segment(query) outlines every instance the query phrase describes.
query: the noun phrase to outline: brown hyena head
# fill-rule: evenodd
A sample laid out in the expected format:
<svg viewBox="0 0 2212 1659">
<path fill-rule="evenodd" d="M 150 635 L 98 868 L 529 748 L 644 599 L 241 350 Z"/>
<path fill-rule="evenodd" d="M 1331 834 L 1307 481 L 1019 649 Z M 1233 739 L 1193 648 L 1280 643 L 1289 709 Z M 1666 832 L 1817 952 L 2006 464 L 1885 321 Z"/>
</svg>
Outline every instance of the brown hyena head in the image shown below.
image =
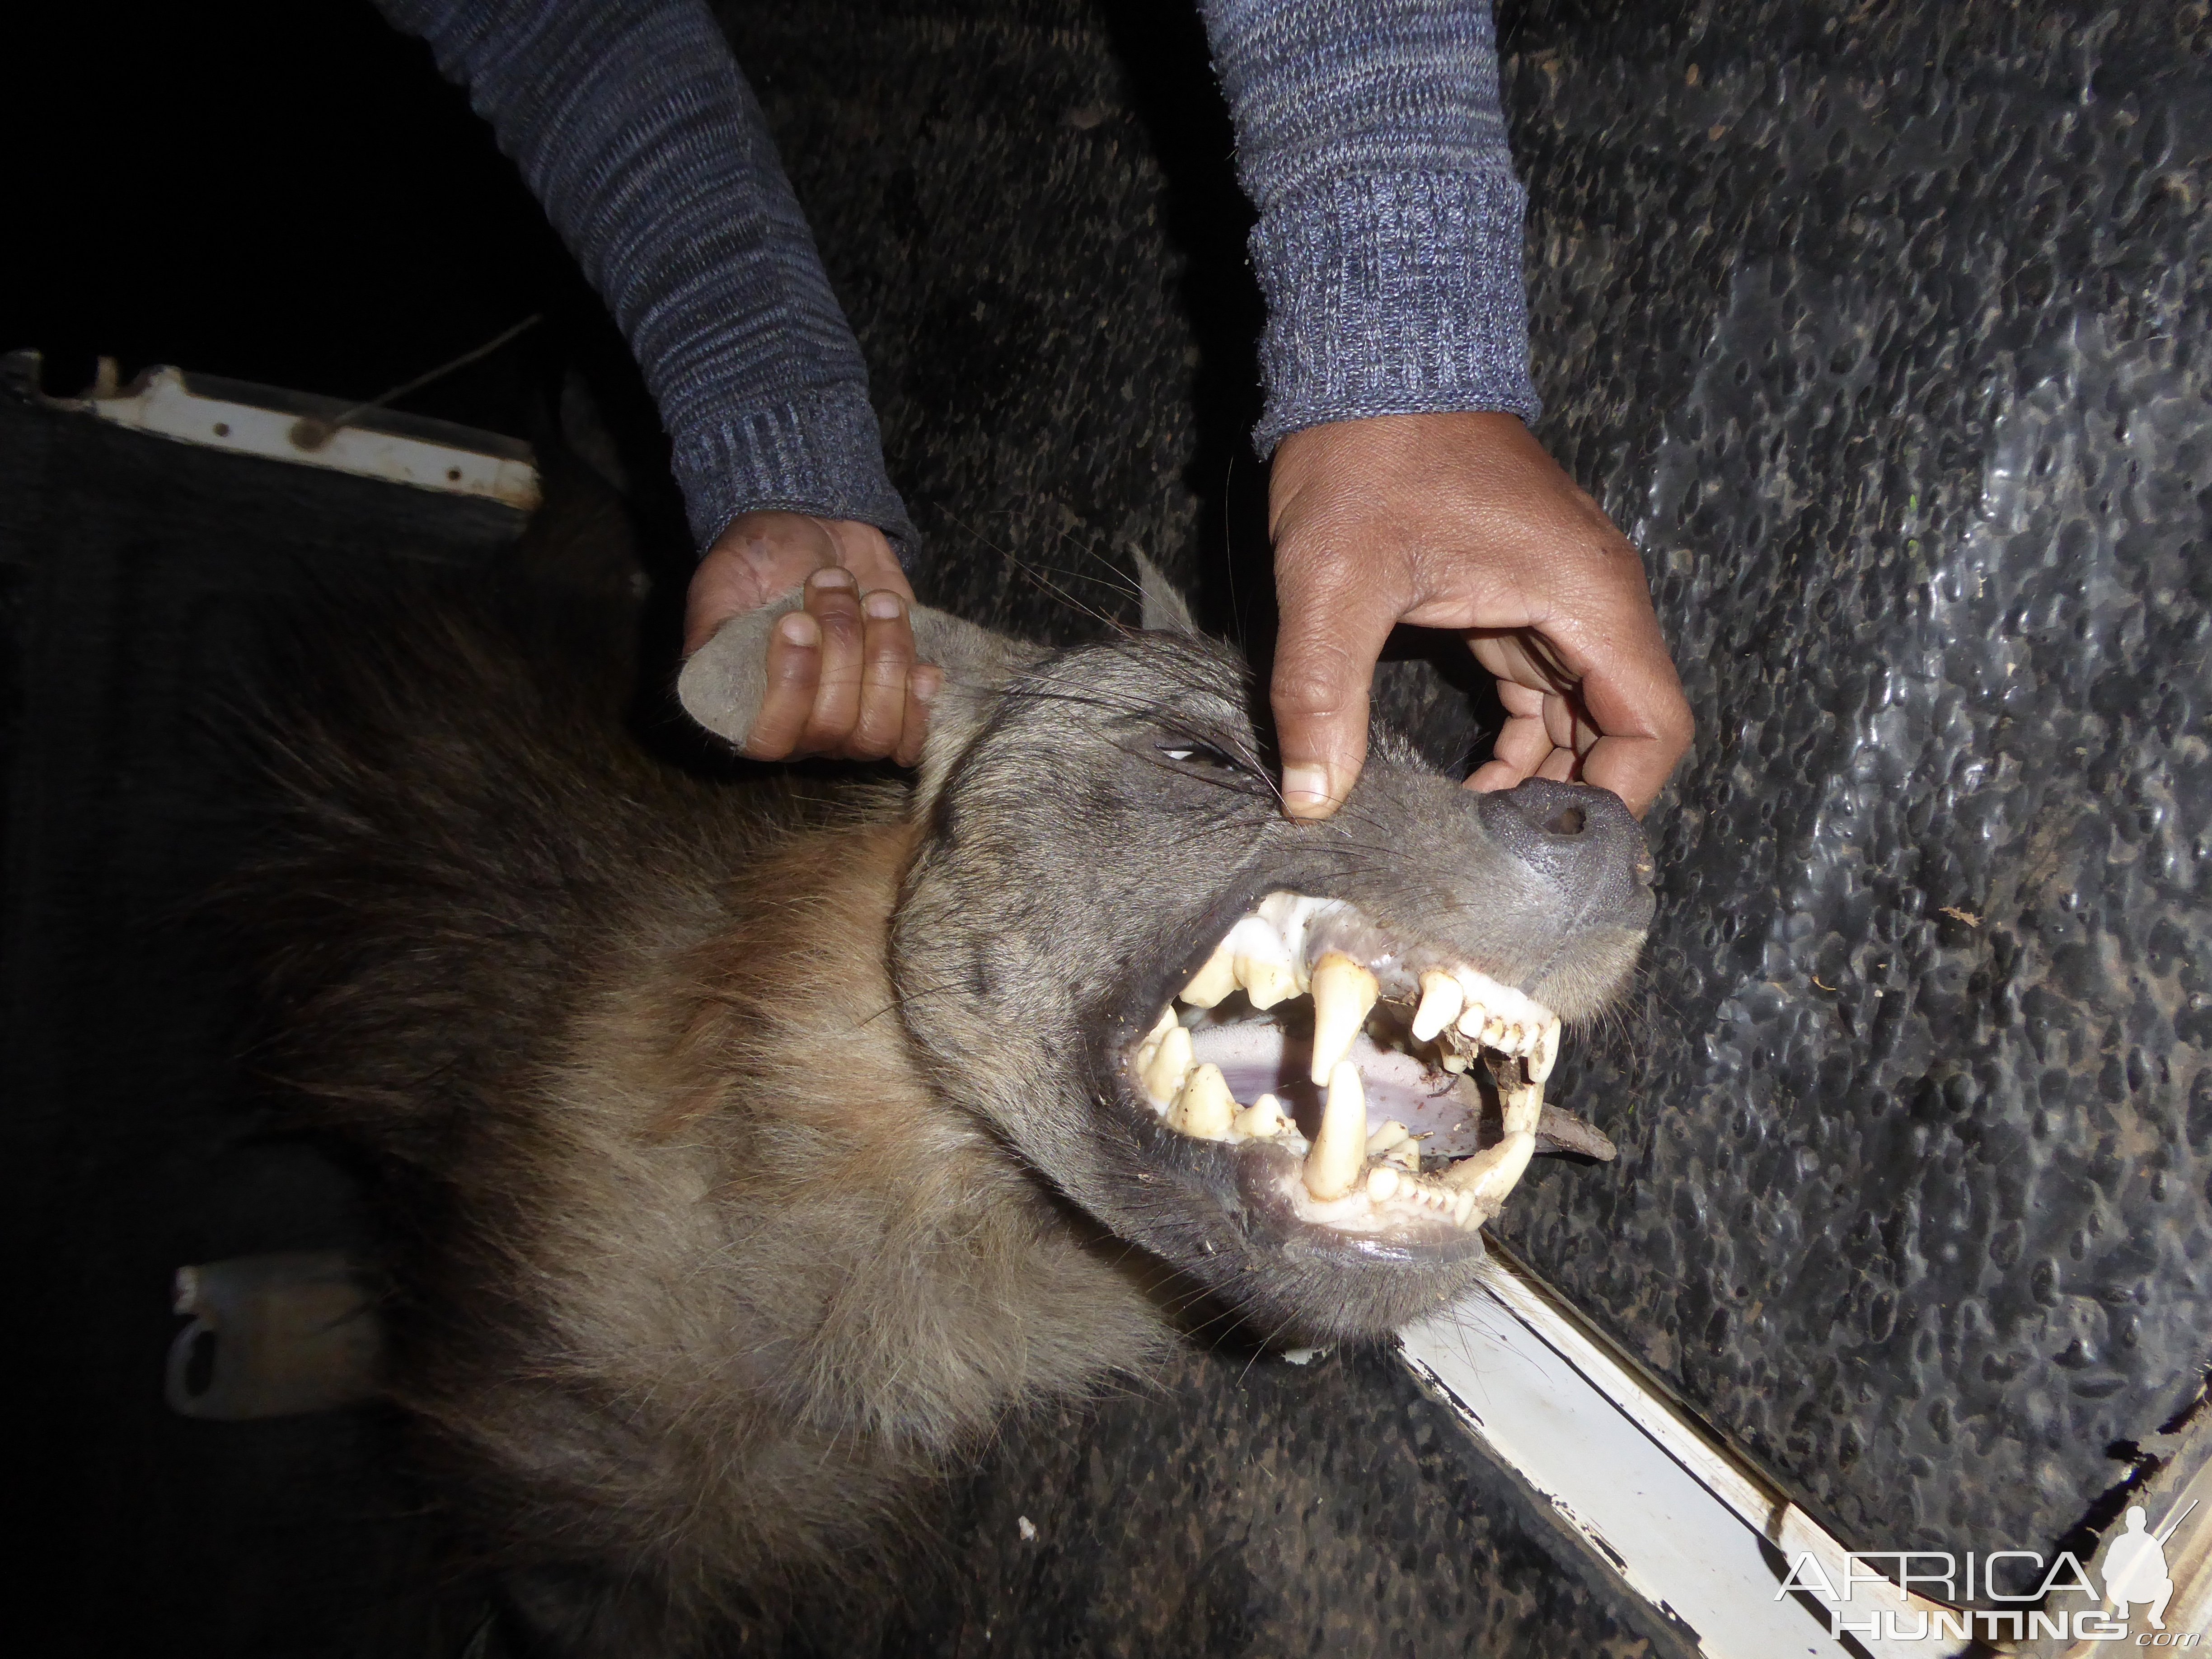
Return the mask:
<svg viewBox="0 0 2212 1659">
<path fill-rule="evenodd" d="M 901 1016 L 934 1082 L 1067 1200 L 1203 1285 L 1261 1331 L 1313 1338 L 1378 1334 L 1465 1291 L 1483 1259 L 1479 1232 L 1526 1166 L 1562 1028 L 1603 1008 L 1629 974 L 1653 912 L 1650 857 L 1633 818 L 1609 792 L 1539 781 L 1487 796 L 1467 793 L 1383 730 L 1346 805 L 1325 823 L 1286 818 L 1255 728 L 1255 690 L 1242 658 L 1187 633 L 1151 632 L 1051 653 L 1022 647 L 925 611 L 915 617 L 920 646 L 949 671 L 915 799 L 924 827 L 891 922 L 891 964 Z M 695 662 L 684 690 L 695 714 L 733 706 L 749 726 L 744 686 L 708 685 Z"/>
</svg>

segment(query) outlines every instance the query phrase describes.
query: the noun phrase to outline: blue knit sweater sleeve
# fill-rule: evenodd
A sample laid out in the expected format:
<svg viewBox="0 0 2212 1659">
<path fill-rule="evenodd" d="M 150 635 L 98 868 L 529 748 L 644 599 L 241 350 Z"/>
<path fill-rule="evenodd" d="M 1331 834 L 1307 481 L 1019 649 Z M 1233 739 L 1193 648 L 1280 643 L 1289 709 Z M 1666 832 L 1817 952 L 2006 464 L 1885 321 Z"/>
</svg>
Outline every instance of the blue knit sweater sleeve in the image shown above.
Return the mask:
<svg viewBox="0 0 2212 1659">
<path fill-rule="evenodd" d="M 442 73 L 465 86 L 628 338 L 666 426 L 692 531 L 702 548 L 739 512 L 777 507 L 877 525 L 908 548 L 915 533 L 886 475 L 861 353 L 831 289 L 757 103 L 702 0 L 376 0 L 391 23 L 428 41 Z"/>
<path fill-rule="evenodd" d="M 1200 0 L 1215 64 L 1234 113 L 1241 180 L 1260 211 L 1249 249 L 1268 309 L 1261 355 L 1267 398 L 1255 441 L 1264 455 L 1287 433 L 1323 422 L 1372 415 L 1461 410 L 1511 410 L 1533 422 L 1540 409 L 1528 372 L 1528 328 L 1522 266 L 1524 195 L 1513 171 L 1502 112 L 1493 21 L 1488 0 Z"/>
</svg>

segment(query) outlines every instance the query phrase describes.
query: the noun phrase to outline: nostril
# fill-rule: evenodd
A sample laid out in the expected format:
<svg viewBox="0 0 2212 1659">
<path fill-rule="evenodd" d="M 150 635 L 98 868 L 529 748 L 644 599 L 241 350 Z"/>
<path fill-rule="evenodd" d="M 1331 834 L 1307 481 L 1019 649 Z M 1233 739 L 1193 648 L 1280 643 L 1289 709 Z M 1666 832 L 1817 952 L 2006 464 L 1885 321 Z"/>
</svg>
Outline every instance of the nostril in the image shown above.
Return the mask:
<svg viewBox="0 0 2212 1659">
<path fill-rule="evenodd" d="M 1638 825 L 1618 797 L 1595 787 L 1531 778 L 1513 789 L 1478 795 L 1476 811 L 1493 842 L 1576 908 L 1585 920 L 1618 915 L 1626 925 L 1643 927 L 1650 915 L 1653 872 L 1650 852 Z"/>
</svg>

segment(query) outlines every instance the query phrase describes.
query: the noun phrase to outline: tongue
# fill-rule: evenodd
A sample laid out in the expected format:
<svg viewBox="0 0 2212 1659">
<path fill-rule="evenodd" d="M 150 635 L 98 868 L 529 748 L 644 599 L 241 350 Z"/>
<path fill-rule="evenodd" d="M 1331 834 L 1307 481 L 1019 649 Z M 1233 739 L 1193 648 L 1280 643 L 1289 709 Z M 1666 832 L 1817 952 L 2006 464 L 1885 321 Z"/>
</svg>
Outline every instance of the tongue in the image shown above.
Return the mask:
<svg viewBox="0 0 2212 1659">
<path fill-rule="evenodd" d="M 1476 1118 L 1481 1107 L 1474 1085 L 1430 1067 L 1408 1054 L 1379 1048 L 1363 1034 L 1356 1037 L 1349 1057 L 1362 1076 L 1370 1132 L 1388 1121 L 1397 1121 L 1416 1135 L 1428 1135 L 1423 1151 L 1458 1156 L 1478 1150 Z M 1218 1066 L 1237 1100 L 1249 1104 L 1265 1092 L 1275 1095 L 1310 1139 L 1320 1122 L 1323 1091 L 1310 1080 L 1310 1044 L 1305 1034 L 1290 1033 L 1272 1021 L 1245 1020 L 1231 1023 L 1202 1022 L 1191 1030 L 1194 1063 Z"/>
</svg>

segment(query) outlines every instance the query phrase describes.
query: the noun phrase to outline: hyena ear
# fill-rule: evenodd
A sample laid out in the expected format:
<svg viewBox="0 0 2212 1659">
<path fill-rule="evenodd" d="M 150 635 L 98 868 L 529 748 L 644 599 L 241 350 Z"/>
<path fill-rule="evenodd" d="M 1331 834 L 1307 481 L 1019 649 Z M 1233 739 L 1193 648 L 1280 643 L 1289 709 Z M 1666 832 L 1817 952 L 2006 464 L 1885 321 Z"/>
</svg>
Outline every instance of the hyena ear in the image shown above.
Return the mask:
<svg viewBox="0 0 2212 1659">
<path fill-rule="evenodd" d="M 1187 599 L 1151 559 L 1140 551 L 1133 554 L 1139 579 L 1141 604 L 1140 627 L 1147 631 L 1166 631 L 1196 636 L 1201 633 L 1192 615 Z"/>
<path fill-rule="evenodd" d="M 924 765 L 925 774 L 940 769 L 953 745 L 963 748 L 1010 678 L 1043 653 L 1041 650 L 918 603 L 909 611 L 918 659 L 941 666 L 945 680 L 933 714 Z M 735 744 L 742 745 L 758 716 L 766 691 L 766 655 L 771 631 L 781 618 L 800 606 L 803 596 L 797 592 L 730 620 L 685 663 L 677 681 L 679 701 L 693 720 Z"/>
</svg>

